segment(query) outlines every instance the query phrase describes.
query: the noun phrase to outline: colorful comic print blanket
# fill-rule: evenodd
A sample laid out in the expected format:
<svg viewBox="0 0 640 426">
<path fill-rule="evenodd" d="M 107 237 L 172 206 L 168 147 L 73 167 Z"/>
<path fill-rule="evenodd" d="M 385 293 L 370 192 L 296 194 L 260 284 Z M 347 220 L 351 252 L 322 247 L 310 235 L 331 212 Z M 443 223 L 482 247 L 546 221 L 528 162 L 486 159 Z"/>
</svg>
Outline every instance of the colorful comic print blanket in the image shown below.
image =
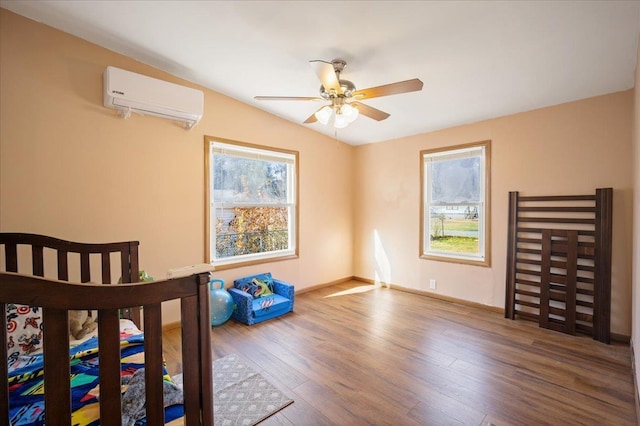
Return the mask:
<svg viewBox="0 0 640 426">
<path fill-rule="evenodd" d="M 11 362 L 8 381 L 10 396 L 10 425 L 15 426 L 27 426 L 44 425 L 44 401 L 43 354 L 21 356 Z M 71 388 L 72 400 L 72 425 L 100 425 L 99 414 L 99 386 L 98 341 L 97 337 L 93 337 L 85 342 L 70 349 Z M 144 336 L 140 333 L 121 332 L 121 354 L 122 376 L 132 375 L 138 369 L 144 367 Z M 182 404 L 165 408 L 165 421 L 169 422 L 184 415 Z M 146 425 L 146 420 L 140 420 L 135 425 Z M 169 376 L 165 370 L 165 380 L 171 380 Z"/>
</svg>

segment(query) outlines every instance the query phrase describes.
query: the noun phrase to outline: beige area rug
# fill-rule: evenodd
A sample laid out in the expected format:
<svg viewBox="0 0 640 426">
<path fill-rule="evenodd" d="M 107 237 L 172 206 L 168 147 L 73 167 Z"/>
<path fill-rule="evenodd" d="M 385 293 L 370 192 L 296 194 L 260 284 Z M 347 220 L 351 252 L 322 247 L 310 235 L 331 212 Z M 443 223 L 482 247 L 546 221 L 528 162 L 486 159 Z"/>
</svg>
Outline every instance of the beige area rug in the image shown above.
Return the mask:
<svg viewBox="0 0 640 426">
<path fill-rule="evenodd" d="M 213 361 L 214 390 L 214 426 L 234 426 L 238 425 L 247 426 L 255 425 L 289 405 L 294 401 L 273 385 L 263 376 L 251 368 L 235 353 Z M 173 377 L 178 386 L 182 387 L 182 373 Z"/>
</svg>

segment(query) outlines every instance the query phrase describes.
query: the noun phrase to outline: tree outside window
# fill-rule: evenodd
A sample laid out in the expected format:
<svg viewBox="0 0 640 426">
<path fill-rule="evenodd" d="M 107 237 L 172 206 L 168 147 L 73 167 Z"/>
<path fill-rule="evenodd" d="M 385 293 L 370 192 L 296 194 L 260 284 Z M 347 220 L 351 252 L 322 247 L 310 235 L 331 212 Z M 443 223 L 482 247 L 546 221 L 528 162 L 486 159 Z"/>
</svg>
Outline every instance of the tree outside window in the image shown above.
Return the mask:
<svg viewBox="0 0 640 426">
<path fill-rule="evenodd" d="M 208 137 L 205 139 L 209 160 L 207 165 L 209 242 L 208 254 L 211 262 L 219 266 L 249 262 L 259 262 L 296 255 L 297 177 L 297 152 L 281 150 Z"/>
</svg>

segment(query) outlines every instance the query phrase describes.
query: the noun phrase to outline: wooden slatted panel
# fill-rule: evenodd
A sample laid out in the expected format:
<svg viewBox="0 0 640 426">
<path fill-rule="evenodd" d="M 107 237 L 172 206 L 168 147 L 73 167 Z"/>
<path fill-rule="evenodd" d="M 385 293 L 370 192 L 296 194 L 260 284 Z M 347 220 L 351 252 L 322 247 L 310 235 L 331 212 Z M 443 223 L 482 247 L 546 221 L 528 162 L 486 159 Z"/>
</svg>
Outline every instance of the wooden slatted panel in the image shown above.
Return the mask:
<svg viewBox="0 0 640 426">
<path fill-rule="evenodd" d="M 524 212 L 584 212 L 589 213 L 594 210 L 590 207 L 569 207 L 549 206 L 529 207 L 524 206 L 519 208 L 519 211 Z"/>
<path fill-rule="evenodd" d="M 138 282 L 139 273 L 138 254 L 138 241 L 134 242 L 129 242 L 129 261 L 128 263 L 130 266 L 132 282 Z"/>
<path fill-rule="evenodd" d="M 192 298 L 186 306 L 196 308 L 182 312 L 191 331 L 192 339 L 185 343 L 185 348 L 195 348 L 193 362 L 188 362 L 185 368 L 194 370 L 189 375 L 197 379 L 185 384 L 185 395 L 195 395 L 195 402 L 201 407 L 188 424 L 213 426 L 210 331 L 208 311 L 207 273 L 197 277 L 186 277 L 125 286 L 106 286 L 86 284 L 62 284 L 23 275 L 0 273 L 0 303 L 10 300 L 23 304 L 33 300 L 33 295 L 37 293 L 38 301 L 43 305 L 45 326 L 44 338 L 46 425 L 70 424 L 70 401 L 60 395 L 70 395 L 67 309 L 98 309 L 101 323 L 99 329 L 101 354 L 104 350 L 110 360 L 101 359 L 101 399 L 120 398 L 120 370 L 116 355 L 119 350 L 119 329 L 117 325 L 117 310 L 123 305 L 144 303 L 145 309 L 145 350 L 145 359 L 148 413 L 148 424 L 162 424 L 163 417 L 162 360 L 160 307 L 164 300 Z M 101 424 L 119 425 L 121 412 L 116 405 L 101 417 Z M 6 346 L 1 346 L 0 355 L 6 357 L 7 353 Z M 102 378 L 103 374 L 113 374 L 109 379 Z M 108 368 L 110 373 L 104 372 Z"/>
<path fill-rule="evenodd" d="M 611 267 L 612 245 L 612 217 L 613 191 L 609 188 L 596 190 L 596 216 L 597 218 L 595 228 L 596 238 L 600 243 L 600 248 L 597 253 L 595 261 L 595 266 L 597 270 L 595 289 L 596 293 L 594 311 L 594 324 L 595 338 L 606 343 L 610 343 L 610 324 L 611 302 Z"/>
<path fill-rule="evenodd" d="M 540 295 L 538 294 L 540 293 L 526 290 L 524 290 L 521 288 L 516 288 L 515 291 L 516 295 L 519 294 L 532 297 L 537 297 Z"/>
<path fill-rule="evenodd" d="M 61 348 L 69 348 L 68 314 L 66 310 L 44 307 L 43 312 L 43 321 L 44 325 L 43 340 L 45 395 L 45 423 L 49 426 L 68 426 L 71 422 L 70 364 L 69 354 L 68 350 L 61 350 Z"/>
<path fill-rule="evenodd" d="M 132 279 L 130 267 L 129 263 L 130 261 L 130 254 L 128 250 L 122 250 L 121 253 L 121 277 L 122 283 L 129 283 L 133 282 Z"/>
<path fill-rule="evenodd" d="M 58 278 L 60 280 L 67 281 L 69 280 L 68 269 L 68 255 L 67 251 L 63 250 L 57 250 L 57 256 Z"/>
<path fill-rule="evenodd" d="M 121 353 L 119 338 L 119 317 L 117 309 L 104 309 L 98 312 L 99 363 L 100 367 L 100 424 L 110 426 L 118 426 L 122 423 L 121 379 L 120 381 L 121 361 L 120 357 Z"/>
<path fill-rule="evenodd" d="M 535 265 L 539 267 L 541 264 L 541 259 L 536 259 L 518 258 L 517 261 L 520 264 L 526 264 Z M 551 259 L 551 268 L 557 268 L 566 269 L 566 262 L 562 261 L 555 260 Z M 582 265 L 578 264 L 575 268 L 579 271 L 594 272 L 595 268 L 592 266 L 586 265 Z M 587 280 L 584 282 L 589 282 L 593 283 L 592 279 L 584 277 L 579 277 L 577 278 Z"/>
<path fill-rule="evenodd" d="M 185 393 L 185 413 L 187 421 L 187 426 L 193 425 L 198 423 L 193 423 L 194 419 L 199 420 L 199 405 L 198 401 L 200 397 L 196 391 L 197 387 L 192 385 L 200 382 L 195 366 L 198 361 L 198 356 L 199 348 L 195 336 L 198 332 L 198 325 L 195 317 L 186 315 L 187 312 L 194 312 L 198 309 L 196 297 L 182 299 L 181 304 L 181 308 L 182 316 L 181 320 L 182 334 L 182 352 L 183 378 Z"/>
<path fill-rule="evenodd" d="M 507 283 L 505 295 L 505 317 L 511 319 L 515 319 L 516 289 L 517 288 L 516 281 L 517 249 L 517 227 L 518 205 L 518 192 L 510 192 L 509 197 L 508 237 L 507 264 Z"/>
<path fill-rule="evenodd" d="M 542 228 L 538 228 L 522 227 L 518 226 L 517 228 L 517 232 L 520 233 L 530 233 L 539 234 L 542 232 Z M 586 236 L 591 237 L 595 236 L 595 231 L 593 230 L 581 230 L 583 229 L 579 230 L 579 235 L 582 236 Z"/>
<path fill-rule="evenodd" d="M 595 248 L 591 247 L 586 244 L 579 244 L 578 248 L 578 252 L 581 258 L 590 259 L 595 258 Z M 539 255 L 541 254 L 540 250 L 528 248 L 517 248 L 518 253 L 522 253 L 535 254 Z M 540 240 L 528 238 L 519 238 L 517 242 L 520 243 L 537 244 L 541 244 Z M 566 253 L 566 249 L 558 245 L 553 248 L 552 255 L 561 254 Z"/>
<path fill-rule="evenodd" d="M 533 321 L 538 322 L 538 315 L 527 311 L 523 311 L 516 309 L 516 312 L 519 317 L 525 318 Z"/>
<path fill-rule="evenodd" d="M 138 271 L 137 252 L 138 242 L 94 244 L 75 243 L 41 235 L 17 233 L 0 233 L 0 242 L 5 248 L 6 271 L 18 273 L 18 245 L 30 246 L 32 270 L 25 272 L 44 278 L 46 266 L 43 249 L 52 249 L 55 253 L 57 268 L 57 278 L 62 281 L 69 281 L 68 260 L 68 253 L 76 253 L 80 255 L 81 267 L 81 282 L 91 281 L 90 253 L 94 253 L 102 255 L 102 269 L 101 273 L 103 282 L 109 284 L 111 279 L 110 253 L 120 253 L 125 260 L 123 264 L 130 276 L 130 270 Z M 43 336 L 43 345 L 45 349 L 45 379 L 56 392 L 45 393 L 47 424 L 70 424 L 70 420 L 66 420 L 70 411 L 70 400 L 59 395 L 70 394 L 66 389 L 70 388 L 67 350 L 51 350 L 52 345 L 64 343 L 65 339 L 68 348 L 68 324 L 66 311 L 43 309 L 43 321 L 47 322 Z M 101 361 L 101 371 L 108 375 L 111 370 L 116 371 L 109 385 L 109 379 L 101 379 L 101 390 L 113 388 L 116 394 L 120 396 L 120 362 L 119 325 L 118 310 L 114 310 L 111 314 L 105 314 L 106 318 L 112 317 L 116 321 L 110 325 L 99 327 L 99 333 L 109 332 L 115 326 L 115 351 L 111 361 Z M 113 398 L 107 398 L 112 407 L 102 411 L 108 412 L 101 420 L 101 424 L 121 425 L 121 409 L 119 400 L 116 408 Z M 8 394 L 6 386 L 0 386 L 5 393 L 0 392 L 0 400 L 4 402 L 0 407 L 0 420 L 8 415 Z M 1 363 L 4 367 L 0 369 L 0 382 L 7 383 L 7 364 Z M 0 344 L 6 349 L 6 333 L 0 333 Z M 101 349 L 114 344 L 102 342 Z M 6 329 L 6 318 L 3 314 L 3 328 Z M 100 351 L 101 358 L 109 353 Z M 139 319 L 135 324 L 140 325 Z M 104 320 L 101 316 L 98 321 Z"/>
<path fill-rule="evenodd" d="M 86 283 L 91 281 L 90 259 L 90 255 L 88 251 L 84 251 L 80 253 L 81 282 Z"/>
<path fill-rule="evenodd" d="M 542 201 L 546 202 L 551 201 L 595 201 L 595 197 L 592 195 L 557 195 L 555 196 L 521 196 L 520 199 L 525 202 L 530 201 L 528 202 L 535 201 Z"/>
<path fill-rule="evenodd" d="M 539 287 L 540 286 L 540 282 L 533 281 L 520 278 L 519 277 L 516 281 L 516 284 L 519 284 L 533 286 Z"/>
<path fill-rule="evenodd" d="M 566 309 L 554 307 L 550 307 L 549 310 L 550 314 L 561 317 L 567 317 L 567 313 Z M 575 313 L 576 320 L 587 322 L 591 322 L 593 318 L 592 315 L 579 312 Z M 556 318 L 549 318 L 549 321 L 555 321 L 564 325 L 566 321 L 562 319 Z"/>
<path fill-rule="evenodd" d="M 577 273 L 578 237 L 576 231 L 566 231 L 565 233 L 567 240 L 566 275 L 565 308 L 565 325 L 564 332 L 568 334 L 575 334 L 576 310 L 576 295 L 577 285 L 576 287 Z"/>
<path fill-rule="evenodd" d="M 44 275 L 44 267 L 43 246 L 32 246 L 32 261 L 33 275 L 43 277 Z"/>
<path fill-rule="evenodd" d="M 185 348 L 196 348 L 184 354 L 195 354 L 187 369 L 192 369 L 191 389 L 185 382 L 185 395 L 196 395 L 196 413 L 187 421 L 189 425 L 213 425 L 213 398 L 211 346 L 210 342 L 208 274 L 198 275 L 197 294 L 194 298 L 193 277 L 150 283 L 135 288 L 112 287 L 123 292 L 109 293 L 110 297 L 94 297 L 94 290 L 75 285 L 61 293 L 48 281 L 38 281 L 22 276 L 8 276 L 4 273 L 2 280 L 10 284 L 0 287 L 0 311 L 10 299 L 23 304 L 31 302 L 36 294 L 43 303 L 43 318 L 46 323 L 44 336 L 45 356 L 45 387 L 55 392 L 45 392 L 46 425 L 70 424 L 70 394 L 68 346 L 69 342 L 67 309 L 97 309 L 99 313 L 99 327 L 101 378 L 101 425 L 119 425 L 121 421 L 119 339 L 118 312 L 123 303 L 141 303 L 141 297 L 133 297 L 132 291 L 154 301 L 145 305 L 145 335 L 161 336 L 161 302 L 172 292 L 172 298 L 191 298 L 187 305 L 194 308 L 183 311 L 185 323 L 189 325 L 191 339 L 185 342 Z M 58 276 L 68 278 L 67 253 L 79 253 L 81 260 L 81 280 L 90 281 L 90 253 L 102 254 L 102 267 L 107 266 L 106 253 L 119 252 L 124 262 L 122 278 L 124 282 L 138 280 L 138 242 L 102 244 L 80 244 L 32 234 L 0 233 L 0 243 L 5 246 L 7 271 L 18 272 L 17 248 L 19 244 L 34 245 L 57 250 Z M 145 339 L 146 378 L 147 384 L 148 424 L 162 424 L 164 416 L 162 384 L 162 338 Z M 0 385 L 0 424 L 8 415 L 8 388 Z M 0 353 L 6 357 L 6 335 L 0 338 Z M 7 366 L 0 367 L 0 379 L 7 383 Z M 79 297 L 69 297 L 70 290 Z M 60 397 L 61 393 L 69 395 L 69 399 Z M 0 325 L 6 328 L 6 317 Z"/>
<path fill-rule="evenodd" d="M 127 247 L 121 250 L 121 271 L 122 283 L 132 283 L 140 281 L 139 280 L 138 249 L 138 241 L 128 243 Z M 123 310 L 125 317 L 131 319 L 135 324 L 140 325 L 142 319 L 139 307 L 130 307 Z"/>
<path fill-rule="evenodd" d="M 122 282 L 138 282 L 138 250 L 139 242 L 135 241 L 114 243 L 96 244 L 76 243 L 42 235 L 19 233 L 0 233 L 0 244 L 5 245 L 6 271 L 11 272 L 18 272 L 18 245 L 31 246 L 32 260 L 32 274 L 39 276 L 44 276 L 45 268 L 43 252 L 43 248 L 52 249 L 57 253 L 58 279 L 65 281 L 69 280 L 68 267 L 68 253 L 80 254 L 80 282 L 90 282 L 92 277 L 90 259 L 90 254 L 99 254 L 103 256 L 102 263 L 101 280 L 106 284 L 111 284 L 112 273 L 109 258 L 111 253 L 119 253 L 121 260 Z M 140 307 L 126 309 L 130 313 L 127 317 L 133 320 L 136 325 L 141 325 Z"/>
<path fill-rule="evenodd" d="M 533 302 L 517 299 L 517 304 L 521 306 L 525 306 L 534 308 L 538 308 L 540 305 L 540 303 L 538 302 Z"/>
<path fill-rule="evenodd" d="M 14 273 L 18 271 L 17 260 L 17 244 L 6 243 L 5 246 L 5 254 L 6 268 L 8 272 L 14 272 Z"/>
<path fill-rule="evenodd" d="M 102 278 L 102 282 L 105 283 L 111 283 L 111 270 L 110 253 L 108 252 L 102 252 L 101 255 L 101 262 Z"/>
<path fill-rule="evenodd" d="M 550 270 L 551 246 L 551 231 L 546 229 L 542 233 L 542 262 L 540 275 L 541 279 L 540 286 L 539 317 L 538 319 L 540 327 L 549 328 L 549 296 L 551 276 Z"/>
<path fill-rule="evenodd" d="M 522 285 L 536 287 L 540 287 L 540 282 L 533 281 L 520 278 L 516 279 L 516 285 L 521 285 L 516 287 L 516 293 L 518 292 Z M 590 289 L 580 288 L 582 287 L 576 287 L 576 293 L 581 295 L 588 296 L 594 296 L 594 291 Z M 562 290 L 562 287 L 555 284 L 550 284 L 549 286 L 550 290 Z M 538 277 L 540 274 L 538 271 Z M 580 283 L 580 281 L 577 282 Z"/>
<path fill-rule="evenodd" d="M 151 339 L 147 338 L 144 342 L 145 360 L 145 384 L 147 424 L 152 425 L 157 425 L 164 424 L 163 385 L 163 369 L 162 346 L 162 339 Z M 144 320 L 145 332 L 150 336 L 162 336 L 161 304 L 144 305 Z"/>
<path fill-rule="evenodd" d="M 515 315 L 527 319 L 532 319 L 547 327 L 567 333 L 588 332 L 601 341 L 609 343 L 610 301 L 611 212 L 613 190 L 609 188 L 596 189 L 595 195 L 541 196 L 522 196 L 516 192 L 509 193 L 509 216 L 506 295 L 505 300 L 505 317 L 515 319 Z"/>
<path fill-rule="evenodd" d="M 209 274 L 200 274 L 198 277 L 199 282 L 198 293 L 198 325 L 199 335 L 197 339 L 199 347 L 199 352 L 200 372 L 199 376 L 200 404 L 202 408 L 201 419 L 202 425 L 214 426 L 214 412 L 213 403 L 214 399 L 213 388 L 213 377 L 212 366 L 210 318 L 209 283 Z"/>
<path fill-rule="evenodd" d="M 182 350 L 183 376 L 185 397 L 185 426 L 213 425 L 213 379 L 211 349 L 211 329 L 209 311 L 209 274 L 198 274 L 198 297 L 183 298 L 181 302 Z M 188 313 L 198 312 L 197 318 Z"/>
<path fill-rule="evenodd" d="M 577 247 L 578 236 L 576 231 L 558 230 L 543 230 L 541 273 L 540 304 L 539 323 L 541 327 L 558 329 L 558 324 L 562 324 L 562 331 L 569 334 L 575 334 L 576 310 Z M 566 267 L 563 273 L 551 273 L 551 254 L 557 246 L 563 247 L 561 251 L 567 256 L 562 264 Z M 559 308 L 552 305 L 551 301 L 561 301 L 565 308 Z M 561 318 L 550 318 L 551 314 Z"/>
<path fill-rule="evenodd" d="M 535 217 L 527 217 L 525 218 L 519 218 L 520 222 L 543 223 L 548 223 L 579 224 L 588 224 L 593 225 L 595 224 L 595 219 L 564 218 L 557 218 Z"/>
</svg>

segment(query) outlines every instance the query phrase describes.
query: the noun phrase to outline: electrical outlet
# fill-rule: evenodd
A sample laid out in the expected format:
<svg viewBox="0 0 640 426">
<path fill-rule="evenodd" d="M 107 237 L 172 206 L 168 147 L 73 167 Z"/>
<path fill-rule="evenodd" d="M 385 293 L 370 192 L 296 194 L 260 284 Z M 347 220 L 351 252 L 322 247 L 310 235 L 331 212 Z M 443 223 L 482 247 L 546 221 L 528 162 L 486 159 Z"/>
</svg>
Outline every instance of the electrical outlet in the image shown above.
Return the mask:
<svg viewBox="0 0 640 426">
<path fill-rule="evenodd" d="M 436 288 L 436 280 L 431 278 L 429 283 L 430 289 L 435 290 Z"/>
</svg>

